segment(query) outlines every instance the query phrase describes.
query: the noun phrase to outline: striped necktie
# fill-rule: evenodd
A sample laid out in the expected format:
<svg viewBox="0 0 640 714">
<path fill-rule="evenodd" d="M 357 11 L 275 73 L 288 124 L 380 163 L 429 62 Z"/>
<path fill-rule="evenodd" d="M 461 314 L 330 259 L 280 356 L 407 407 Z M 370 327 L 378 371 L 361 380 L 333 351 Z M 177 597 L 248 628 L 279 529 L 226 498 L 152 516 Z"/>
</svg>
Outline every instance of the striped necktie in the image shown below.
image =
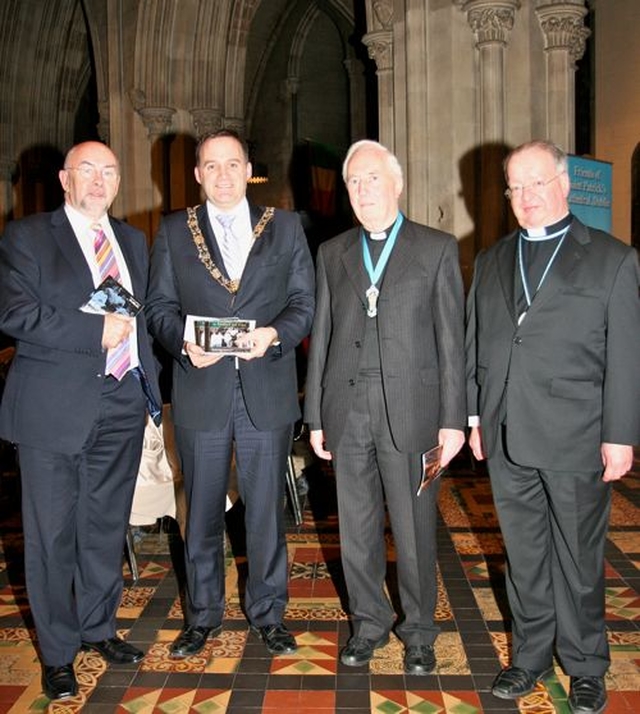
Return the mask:
<svg viewBox="0 0 640 714">
<path fill-rule="evenodd" d="M 96 224 L 91 226 L 94 233 L 94 247 L 97 264 L 100 272 L 101 281 L 110 276 L 120 283 L 120 274 L 111 244 L 100 224 Z M 124 376 L 131 366 L 130 353 L 130 340 L 128 336 L 116 347 L 108 350 L 105 373 L 119 380 Z"/>
<path fill-rule="evenodd" d="M 232 230 L 232 224 L 235 219 L 235 215 L 223 214 L 219 214 L 215 217 L 223 227 L 224 231 L 223 235 L 219 243 L 220 250 L 227 273 L 230 279 L 234 280 L 238 280 L 241 276 L 243 268 L 241 264 L 241 258 L 237 239 Z"/>
</svg>

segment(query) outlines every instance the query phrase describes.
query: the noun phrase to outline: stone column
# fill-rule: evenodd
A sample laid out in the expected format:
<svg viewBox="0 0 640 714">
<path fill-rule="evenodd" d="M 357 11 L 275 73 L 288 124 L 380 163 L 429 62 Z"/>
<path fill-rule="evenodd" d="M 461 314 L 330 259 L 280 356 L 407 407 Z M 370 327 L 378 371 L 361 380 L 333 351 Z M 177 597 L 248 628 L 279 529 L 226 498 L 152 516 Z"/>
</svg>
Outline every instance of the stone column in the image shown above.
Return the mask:
<svg viewBox="0 0 640 714">
<path fill-rule="evenodd" d="M 145 106 L 136 108 L 146 129 L 151 147 L 151 174 L 153 183 L 160 189 L 161 199 L 161 206 L 154 206 L 150 213 L 150 235 L 154 236 L 158 230 L 162 213 L 168 213 L 171 209 L 169 151 L 169 142 L 165 139 L 171 130 L 173 116 L 176 110 L 169 107 L 152 107 Z"/>
<path fill-rule="evenodd" d="M 377 67 L 378 89 L 379 141 L 393 151 L 395 151 L 395 119 L 393 42 L 393 0 L 366 0 L 367 32 L 362 40 L 367 48 L 369 57 L 375 61 Z"/>
<path fill-rule="evenodd" d="M 535 9 L 545 40 L 546 90 L 546 135 L 569 152 L 575 151 L 575 71 L 576 63 L 584 54 L 587 38 L 590 34 L 590 30 L 584 26 L 583 18 L 588 13 L 583 0 L 537 0 Z"/>
<path fill-rule="evenodd" d="M 473 32 L 479 55 L 479 93 L 480 153 L 479 184 L 476 188 L 476 203 L 478 207 L 475 240 L 476 251 L 493 243 L 507 230 L 507 208 L 503 193 L 505 187 L 502 169 L 502 160 L 505 153 L 505 54 L 510 32 L 514 25 L 516 12 L 520 7 L 520 0 L 468 0 L 458 3 L 463 11 L 467 11 L 467 20 Z"/>
<path fill-rule="evenodd" d="M 393 150 L 395 132 L 394 107 L 393 58 L 393 41 L 391 31 L 378 31 L 364 35 L 362 42 L 367 46 L 369 57 L 375 61 L 377 66 L 378 91 L 379 142 Z"/>
<path fill-rule="evenodd" d="M 348 77 L 350 100 L 349 106 L 350 124 L 350 141 L 353 142 L 365 137 L 366 131 L 366 119 L 364 110 L 365 102 L 364 71 L 363 65 L 360 60 L 353 58 L 348 58 L 343 61 Z"/>
<path fill-rule="evenodd" d="M 479 52 L 479 88 L 481 137 L 483 141 L 502 141 L 504 137 L 505 93 L 504 71 L 505 63 L 505 49 L 508 43 L 509 34 L 514 24 L 516 10 L 520 9 L 520 0 L 467 0 L 461 7 L 467 14 L 468 22 L 474 34 L 477 48 Z"/>
</svg>

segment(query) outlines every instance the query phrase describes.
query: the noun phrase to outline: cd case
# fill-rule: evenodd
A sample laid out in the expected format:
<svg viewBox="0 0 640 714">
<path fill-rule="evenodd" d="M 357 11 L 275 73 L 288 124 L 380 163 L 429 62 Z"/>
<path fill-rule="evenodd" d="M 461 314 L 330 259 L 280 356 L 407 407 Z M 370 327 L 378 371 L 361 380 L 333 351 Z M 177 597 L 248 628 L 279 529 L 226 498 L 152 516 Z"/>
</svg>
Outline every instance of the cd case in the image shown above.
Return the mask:
<svg viewBox="0 0 640 714">
<path fill-rule="evenodd" d="M 255 320 L 238 318 L 221 318 L 187 315 L 185 323 L 184 341 L 196 343 L 207 352 L 234 356 L 251 352 L 251 345 L 244 346 L 239 344 L 244 336 L 255 328 Z"/>
<path fill-rule="evenodd" d="M 134 297 L 128 290 L 112 277 L 108 275 L 99 286 L 92 291 L 87 301 L 80 309 L 84 312 L 95 314 L 103 314 L 116 313 L 130 317 L 134 317 L 140 313 L 144 306 L 141 302 Z"/>
<path fill-rule="evenodd" d="M 422 454 L 422 477 L 416 495 L 418 496 L 436 479 L 442 475 L 444 469 L 440 467 L 440 463 L 442 454 L 442 446 L 438 445 L 427 451 Z"/>
</svg>

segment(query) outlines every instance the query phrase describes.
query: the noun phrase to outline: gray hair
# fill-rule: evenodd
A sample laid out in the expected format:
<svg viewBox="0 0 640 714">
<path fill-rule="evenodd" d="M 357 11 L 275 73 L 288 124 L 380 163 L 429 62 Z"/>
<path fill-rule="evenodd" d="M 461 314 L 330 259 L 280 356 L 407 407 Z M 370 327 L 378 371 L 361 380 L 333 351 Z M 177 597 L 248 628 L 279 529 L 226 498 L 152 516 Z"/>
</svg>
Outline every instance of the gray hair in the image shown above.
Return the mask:
<svg viewBox="0 0 640 714">
<path fill-rule="evenodd" d="M 554 160 L 558 172 L 564 171 L 568 171 L 568 158 L 566 153 L 560 146 L 549 140 L 532 140 L 516 147 L 508 153 L 503 162 L 503 169 L 505 177 L 508 183 L 508 165 L 513 157 L 523 151 L 531 149 L 540 149 L 550 154 Z"/>
<path fill-rule="evenodd" d="M 348 165 L 354 154 L 361 149 L 368 148 L 375 149 L 384 153 L 386 161 L 391 172 L 397 176 L 402 182 L 403 178 L 403 173 L 402 168 L 397 158 L 388 148 L 376 141 L 366 139 L 358 141 L 351 145 L 344 160 L 342 168 L 342 177 L 345 182 L 347 181 L 347 175 Z"/>
</svg>

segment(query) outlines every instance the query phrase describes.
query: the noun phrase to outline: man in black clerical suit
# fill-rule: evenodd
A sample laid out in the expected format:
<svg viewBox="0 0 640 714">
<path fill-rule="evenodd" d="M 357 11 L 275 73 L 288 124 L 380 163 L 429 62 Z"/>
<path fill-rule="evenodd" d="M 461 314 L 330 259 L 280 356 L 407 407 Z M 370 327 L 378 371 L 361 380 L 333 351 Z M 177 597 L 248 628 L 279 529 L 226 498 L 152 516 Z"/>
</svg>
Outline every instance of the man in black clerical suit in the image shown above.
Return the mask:
<svg viewBox="0 0 640 714">
<path fill-rule="evenodd" d="M 187 582 L 185 626 L 171 648 L 171 657 L 184 658 L 202 651 L 208 637 L 219 632 L 224 614 L 224 537 L 226 496 L 233 449 L 235 453 L 239 493 L 245 507 L 248 571 L 244 605 L 251 625 L 274 655 L 295 651 L 296 641 L 283 623 L 287 597 L 288 563 L 283 521 L 283 503 L 286 467 L 292 444 L 293 425 L 300 417 L 296 379 L 295 348 L 310 330 L 314 307 L 314 268 L 298 215 L 248 203 L 245 193 L 251 170 L 246 143 L 234 131 L 222 130 L 203 137 L 197 145 L 195 175 L 207 198 L 205 204 L 164 218 L 153 247 L 147 314 L 152 331 L 174 359 L 172 402 L 176 439 L 184 474 L 188 510 L 185 544 Z M 256 327 L 238 340 L 251 350 L 237 357 L 208 353 L 183 335 L 185 315 L 256 320 Z"/>
<path fill-rule="evenodd" d="M 467 349 L 468 397 L 471 431 L 469 442 L 477 459 L 487 458 L 494 499 L 508 557 L 507 589 L 513 622 L 512 664 L 498 675 L 492 690 L 495 696 L 511 700 L 527 694 L 551 671 L 554 649 L 571 682 L 569 705 L 574 714 L 597 714 L 606 708 L 605 674 L 610 662 L 605 623 L 604 552 L 611 498 L 611 482 L 623 477 L 632 466 L 633 444 L 640 442 L 640 335 L 639 272 L 636 252 L 607 233 L 587 227 L 568 211 L 570 184 L 566 153 L 548 141 L 533 141 L 514 149 L 505 159 L 506 192 L 520 228 L 478 256 L 468 304 Z"/>
<path fill-rule="evenodd" d="M 80 309 L 107 274 L 116 277 L 128 291 L 143 301 L 147 287 L 148 255 L 146 238 L 141 232 L 106 214 L 118 191 L 120 176 L 119 161 L 106 145 L 88 141 L 70 149 L 59 177 L 65 192 L 65 205 L 54 212 L 35 215 L 10 223 L 0 243 L 0 329 L 17 341 L 0 411 L 0 437 L 17 444 L 21 472 L 26 584 L 43 666 L 43 690 L 51 700 L 74 696 L 78 690 L 72 663 L 80 647 L 96 650 L 110 663 L 136 663 L 144 653 L 116 636 L 116 614 L 122 595 L 122 561 L 125 537 L 142 449 L 147 404 L 161 405 L 155 364 L 144 316 L 130 317 L 117 314 L 90 314 Z"/>
<path fill-rule="evenodd" d="M 455 237 L 411 221 L 398 210 L 404 175 L 396 157 L 380 143 L 364 140 L 350 147 L 342 168 L 352 207 L 362 227 L 353 228 L 320 246 L 317 258 L 317 306 L 311 338 L 305 397 L 305 421 L 309 424 L 311 443 L 317 456 L 333 460 L 336 475 L 342 563 L 348 591 L 353 634 L 340 656 L 346 666 L 361 666 L 369 663 L 375 649 L 387 643 L 392 627 L 405 645 L 404 664 L 406 673 L 424 675 L 436 667 L 433 645 L 438 633 L 434 618 L 437 595 L 436 558 L 437 480 L 417 497 L 422 471 L 421 454 L 437 444 L 443 445 L 440 464 L 444 468 L 463 445 L 466 419 L 464 377 L 464 302 Z M 402 612 L 398 620 L 384 591 L 386 564 L 385 499 L 393 532 Z"/>
</svg>

